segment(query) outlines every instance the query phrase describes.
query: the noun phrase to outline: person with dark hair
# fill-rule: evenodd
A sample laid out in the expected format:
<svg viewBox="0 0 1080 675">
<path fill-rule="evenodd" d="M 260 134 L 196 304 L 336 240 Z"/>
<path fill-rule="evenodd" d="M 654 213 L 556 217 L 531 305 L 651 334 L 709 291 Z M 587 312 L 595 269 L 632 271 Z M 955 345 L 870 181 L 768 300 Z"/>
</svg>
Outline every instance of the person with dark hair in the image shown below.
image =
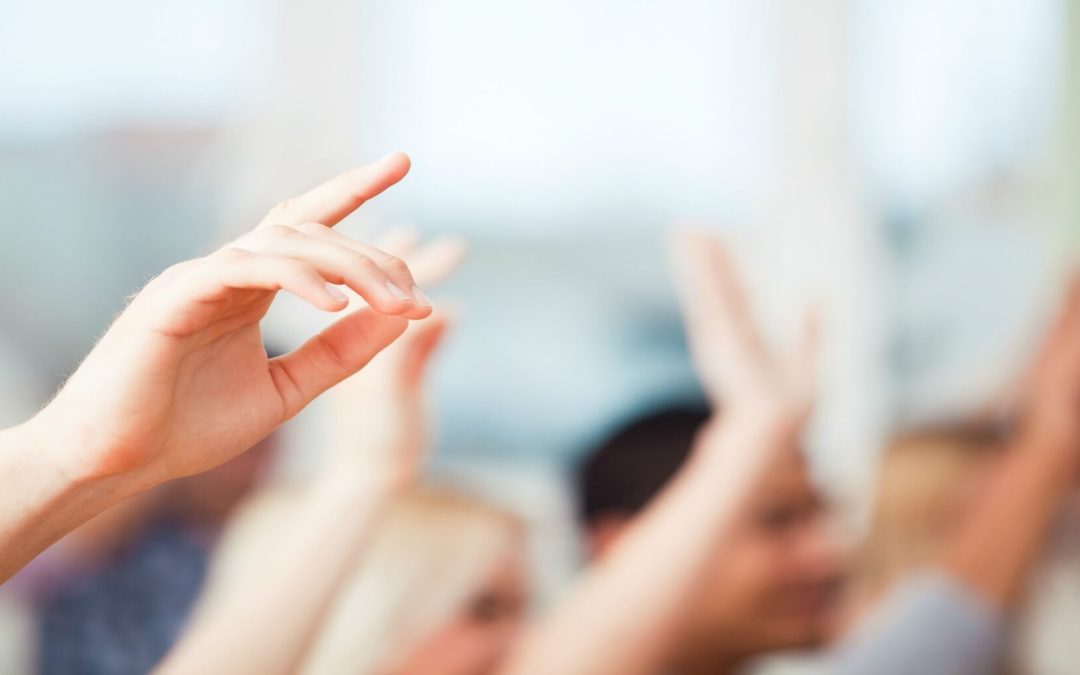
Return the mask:
<svg viewBox="0 0 1080 675">
<path fill-rule="evenodd" d="M 716 558 L 695 592 L 687 623 L 687 633 L 672 663 L 677 673 L 724 672 L 727 665 L 740 663 L 753 656 L 777 650 L 820 646 L 827 637 L 842 572 L 842 556 L 826 525 L 826 506 L 814 487 L 800 453 L 794 450 L 780 455 L 738 514 L 725 539 L 723 553 Z M 578 472 L 578 488 L 587 549 L 594 559 L 600 559 L 614 548 L 636 518 L 687 463 L 697 435 L 710 417 L 706 410 L 675 406 L 644 413 L 613 433 L 583 462 Z"/>
<path fill-rule="evenodd" d="M 784 354 L 768 348 L 758 334 L 722 248 L 706 236 L 688 233 L 681 236 L 676 272 L 682 275 L 683 311 L 694 366 L 710 404 L 710 412 L 664 410 L 630 424 L 601 447 L 581 468 L 582 506 L 588 518 L 591 563 L 561 602 L 530 631 L 504 671 L 510 675 L 693 674 L 727 674 L 751 655 L 793 644 L 815 645 L 823 639 L 821 617 L 829 610 L 838 577 L 838 558 L 824 532 L 824 508 L 810 482 L 799 447 L 802 431 L 813 409 L 817 352 L 815 322 L 810 319 L 796 348 Z"/>
<path fill-rule="evenodd" d="M 642 414 L 614 432 L 583 460 L 576 473 L 581 519 L 591 527 L 608 519 L 620 520 L 643 509 L 683 464 L 689 455 L 695 437 L 710 417 L 706 407 L 670 406 Z"/>
</svg>

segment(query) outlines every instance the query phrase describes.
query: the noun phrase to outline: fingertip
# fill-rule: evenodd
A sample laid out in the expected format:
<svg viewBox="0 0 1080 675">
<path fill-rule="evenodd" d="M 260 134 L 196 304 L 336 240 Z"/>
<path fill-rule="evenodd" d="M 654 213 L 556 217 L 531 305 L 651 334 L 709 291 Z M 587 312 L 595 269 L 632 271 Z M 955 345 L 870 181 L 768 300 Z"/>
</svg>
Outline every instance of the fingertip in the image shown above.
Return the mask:
<svg viewBox="0 0 1080 675">
<path fill-rule="evenodd" d="M 401 316 L 406 318 L 410 318 L 409 316 L 413 311 L 414 306 L 411 302 L 393 299 L 381 300 L 374 302 L 369 301 L 369 305 L 379 313 L 388 316 Z"/>
<path fill-rule="evenodd" d="M 433 305 L 433 304 L 429 296 L 421 289 L 414 284 L 411 289 L 412 296 L 418 306 L 430 309 Z"/>
<path fill-rule="evenodd" d="M 451 259 L 454 264 L 458 264 L 468 256 L 468 245 L 466 239 L 459 235 L 444 235 L 431 242 L 430 247 L 437 247 L 442 251 L 444 255 Z"/>
<path fill-rule="evenodd" d="M 418 304 L 413 306 L 413 308 L 406 312 L 406 316 L 411 320 L 419 320 L 429 318 L 433 313 L 433 307 L 429 305 L 422 305 Z"/>
<path fill-rule="evenodd" d="M 434 322 L 430 330 L 431 338 L 433 342 L 437 343 L 441 342 L 443 338 L 452 327 L 453 320 L 445 311 L 434 312 L 426 321 Z"/>
<path fill-rule="evenodd" d="M 440 307 L 432 314 L 445 324 L 450 325 L 456 323 L 460 320 L 463 310 L 462 304 L 457 301 L 450 300 L 445 302 L 440 302 Z"/>
<path fill-rule="evenodd" d="M 374 342 L 378 345 L 377 352 L 404 336 L 410 324 L 409 320 L 403 316 L 386 314 L 375 311 L 368 314 L 367 319 L 369 326 L 368 336 L 374 336 Z"/>
<path fill-rule="evenodd" d="M 400 151 L 396 151 L 385 156 L 375 162 L 374 167 L 396 177 L 397 180 L 405 176 L 411 168 L 411 158 L 405 153 Z"/>
<path fill-rule="evenodd" d="M 386 316 L 385 319 L 389 327 L 388 332 L 393 335 L 393 339 L 396 339 L 402 336 L 405 332 L 409 325 L 409 320 L 404 317 L 398 316 Z"/>
<path fill-rule="evenodd" d="M 684 260 L 707 248 L 711 237 L 699 226 L 686 223 L 681 223 L 673 226 L 669 232 L 668 239 L 668 246 L 669 254 L 679 260 Z"/>
<path fill-rule="evenodd" d="M 421 240 L 421 236 L 416 227 L 410 224 L 400 224 L 389 228 L 380 238 L 375 247 L 394 256 L 401 258 L 413 252 Z"/>
</svg>

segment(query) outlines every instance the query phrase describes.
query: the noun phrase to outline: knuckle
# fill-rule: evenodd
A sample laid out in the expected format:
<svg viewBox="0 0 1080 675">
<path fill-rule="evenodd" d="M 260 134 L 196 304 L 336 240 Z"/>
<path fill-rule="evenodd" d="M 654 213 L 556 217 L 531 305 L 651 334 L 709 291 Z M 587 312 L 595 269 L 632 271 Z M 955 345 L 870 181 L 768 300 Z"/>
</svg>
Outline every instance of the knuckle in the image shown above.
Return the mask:
<svg viewBox="0 0 1080 675">
<path fill-rule="evenodd" d="M 272 224 L 267 227 L 265 231 L 269 236 L 282 239 L 289 238 L 299 235 L 301 233 L 294 228 L 283 224 Z"/>
<path fill-rule="evenodd" d="M 314 222 L 306 222 L 297 226 L 295 230 L 308 234 L 322 234 L 328 231 L 330 228 L 320 223 Z"/>
<path fill-rule="evenodd" d="M 245 250 L 231 245 L 221 248 L 210 256 L 219 263 L 236 263 L 248 259 L 251 254 Z"/>
<path fill-rule="evenodd" d="M 307 280 L 313 280 L 322 278 L 313 266 L 306 262 L 298 260 L 286 260 L 290 273 Z"/>
<path fill-rule="evenodd" d="M 353 252 L 348 252 L 345 256 L 345 268 L 342 275 L 356 280 L 365 279 L 370 279 L 374 277 L 382 277 L 386 275 L 379 266 L 371 259 L 361 254 Z"/>
<path fill-rule="evenodd" d="M 403 276 L 406 276 L 410 274 L 409 268 L 405 261 L 395 256 L 387 254 L 384 259 L 384 265 L 387 270 L 392 273 Z"/>
<path fill-rule="evenodd" d="M 364 271 L 365 273 L 382 274 L 381 268 L 372 260 L 366 256 L 358 253 L 350 253 L 350 265 L 355 268 Z"/>
<path fill-rule="evenodd" d="M 292 203 L 291 199 L 286 198 L 274 205 L 268 214 L 272 216 L 285 214 L 290 211 Z"/>
</svg>

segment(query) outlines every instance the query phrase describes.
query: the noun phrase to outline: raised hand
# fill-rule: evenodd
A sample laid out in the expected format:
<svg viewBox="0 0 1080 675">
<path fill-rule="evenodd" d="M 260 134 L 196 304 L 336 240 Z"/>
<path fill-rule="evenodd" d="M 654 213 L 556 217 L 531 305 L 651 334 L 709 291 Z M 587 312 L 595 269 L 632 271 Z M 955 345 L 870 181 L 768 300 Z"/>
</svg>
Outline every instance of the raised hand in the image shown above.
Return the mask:
<svg viewBox="0 0 1080 675">
<path fill-rule="evenodd" d="M 768 348 L 754 324 L 731 263 L 721 245 L 706 234 L 681 230 L 673 243 L 673 262 L 693 363 L 717 414 L 698 438 L 691 457 L 606 553 L 535 627 L 509 659 L 504 675 L 537 675 L 557 672 L 563 675 L 645 675 L 665 670 L 676 652 L 691 600 L 714 571 L 718 555 L 722 555 L 735 519 L 769 459 L 788 446 L 808 414 L 813 386 L 813 340 L 808 338 L 802 350 L 792 357 L 779 357 Z"/>
<path fill-rule="evenodd" d="M 232 548 L 254 547 L 265 562 L 258 567 L 260 575 L 249 574 L 212 592 L 210 605 L 205 606 L 158 672 L 186 673 L 221 669 L 231 672 L 284 673 L 300 672 L 309 644 L 355 565 L 355 561 L 394 494 L 414 479 L 422 457 L 428 423 L 422 405 L 424 375 L 447 326 L 446 314 L 439 312 L 410 325 L 404 335 L 378 355 L 363 371 L 346 379 L 333 391 L 329 455 L 314 483 L 301 492 L 266 490 L 243 509 L 224 546 L 225 565 L 232 565 Z M 383 240 L 380 248 L 407 260 L 417 281 L 427 286 L 439 282 L 456 268 L 464 251 L 462 243 L 445 237 L 418 248 L 416 235 L 399 230 Z M 257 524 L 265 519 L 283 532 L 258 546 L 246 540 L 261 529 Z M 345 290 L 355 304 L 363 304 L 360 294 Z M 241 567 L 247 558 L 234 555 Z M 289 514 L 283 522 L 277 514 Z"/>
<path fill-rule="evenodd" d="M 398 258 L 329 229 L 368 200 L 402 179 L 409 169 L 409 158 L 397 153 L 368 166 L 345 173 L 298 197 L 279 203 L 255 229 L 212 254 L 171 267 L 138 293 L 53 401 L 28 424 L 65 472 L 82 481 L 125 474 L 127 483 L 143 487 L 209 469 L 246 450 L 328 388 L 353 374 L 404 331 L 409 319 L 422 319 L 431 313 L 430 301 L 417 289 L 407 266 Z M 289 354 L 269 360 L 263 346 L 259 324 L 279 290 L 287 291 L 328 312 L 342 312 L 350 303 L 339 285 L 361 296 L 368 307 L 351 312 Z"/>
<path fill-rule="evenodd" d="M 714 407 L 722 406 L 725 413 L 743 412 L 774 417 L 778 415 L 795 422 L 804 421 L 812 407 L 816 382 L 818 353 L 816 318 L 812 313 L 807 319 L 800 345 L 789 354 L 779 354 L 770 348 L 756 327 L 731 259 L 721 242 L 714 237 L 701 231 L 685 229 L 676 232 L 673 249 L 673 266 L 692 359 L 701 382 Z"/>
<path fill-rule="evenodd" d="M 391 345 L 361 372 L 349 378 L 334 390 L 333 397 L 329 463 L 326 470 L 385 481 L 392 487 L 406 486 L 416 475 L 422 462 L 430 428 L 430 420 L 424 408 L 424 381 L 433 353 L 441 343 L 450 320 L 445 312 L 437 312 L 426 319 L 413 323 L 402 337 Z M 455 238 L 443 237 L 419 247 L 416 234 L 398 229 L 380 241 L 380 248 L 406 260 L 418 282 L 427 287 L 437 284 L 452 274 L 464 256 L 464 244 Z"/>
</svg>

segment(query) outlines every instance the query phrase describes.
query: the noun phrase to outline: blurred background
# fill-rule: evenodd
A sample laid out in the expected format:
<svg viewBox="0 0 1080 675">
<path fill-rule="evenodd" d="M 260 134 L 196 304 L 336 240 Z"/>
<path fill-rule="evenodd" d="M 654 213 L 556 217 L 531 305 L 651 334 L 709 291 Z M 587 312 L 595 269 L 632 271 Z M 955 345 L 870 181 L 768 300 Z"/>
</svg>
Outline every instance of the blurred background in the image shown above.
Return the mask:
<svg viewBox="0 0 1080 675">
<path fill-rule="evenodd" d="M 463 272 L 432 295 L 459 306 L 461 317 L 436 369 L 437 471 L 456 476 L 520 510 L 536 524 L 544 588 L 555 589 L 577 561 L 564 477 L 578 456 L 628 416 L 653 405 L 701 398 L 687 360 L 664 247 L 672 223 L 691 221 L 730 235 L 772 338 L 788 339 L 805 305 L 819 302 L 827 317 L 824 391 L 810 446 L 816 474 L 858 529 L 882 440 L 895 429 L 989 409 L 1004 400 L 1054 300 L 1080 237 L 1080 5 L 1066 0 L 518 0 L 187 0 L 183 2 L 0 0 L 0 405 L 0 423 L 15 423 L 42 404 L 135 290 L 167 265 L 208 251 L 255 224 L 270 205 L 346 168 L 400 148 L 414 158 L 411 175 L 346 226 L 373 236 L 393 225 L 410 223 L 426 235 L 462 233 L 471 251 Z M 0 673 L 29 669 L 33 624 L 23 603 L 4 611 Z M 321 436 L 317 406 L 288 425 L 279 472 L 303 472 Z M 284 299 L 267 320 L 268 340 L 284 350 L 300 342 L 318 318 Z"/>
</svg>

